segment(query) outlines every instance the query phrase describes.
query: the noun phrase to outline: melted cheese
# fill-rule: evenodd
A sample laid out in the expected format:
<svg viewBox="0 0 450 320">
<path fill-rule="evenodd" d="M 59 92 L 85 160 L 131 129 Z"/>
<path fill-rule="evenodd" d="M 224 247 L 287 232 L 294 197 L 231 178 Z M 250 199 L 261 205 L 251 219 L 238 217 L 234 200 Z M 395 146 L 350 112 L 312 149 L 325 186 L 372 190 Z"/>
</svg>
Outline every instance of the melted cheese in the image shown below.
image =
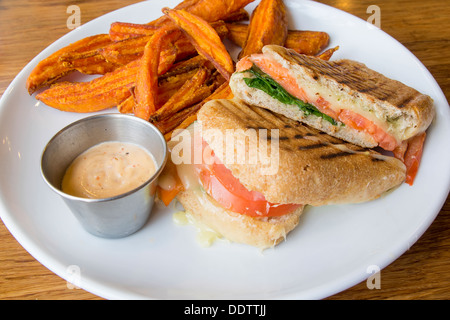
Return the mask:
<svg viewBox="0 0 450 320">
<path fill-rule="evenodd" d="M 177 174 L 181 181 L 185 190 L 194 190 L 201 199 L 202 197 L 203 189 L 198 175 L 196 171 L 195 163 L 203 160 L 198 157 L 202 157 L 202 141 L 201 134 L 197 131 L 199 128 L 196 122 L 185 130 L 177 135 L 173 136 L 172 140 L 168 142 L 168 147 L 171 152 L 171 163 L 175 165 L 173 170 L 168 170 L 163 177 L 160 186 L 169 191 L 174 179 L 173 175 Z M 190 212 L 186 211 L 176 211 L 172 217 L 173 221 L 178 225 L 190 225 L 196 227 L 196 240 L 199 245 L 203 247 L 210 247 L 216 240 L 223 239 L 220 234 L 196 220 Z"/>
<path fill-rule="evenodd" d="M 343 94 L 332 92 L 328 87 L 313 83 L 311 83 L 307 86 L 303 85 L 302 89 L 308 97 L 309 102 L 317 106 L 317 100 L 321 97 L 328 102 L 328 107 L 332 109 L 335 113 L 339 114 L 341 110 L 350 110 L 358 114 L 371 121 L 387 133 L 395 138 L 399 142 L 403 140 L 402 134 L 399 133 L 397 129 L 398 125 L 394 122 L 388 122 L 386 118 L 386 112 L 381 111 L 381 108 L 377 108 L 364 104 L 361 99 L 352 97 L 347 94 Z"/>
<path fill-rule="evenodd" d="M 195 218 L 187 211 L 178 211 L 173 214 L 172 218 L 174 222 L 178 225 L 191 225 L 195 227 L 197 232 L 196 236 L 196 240 L 199 245 L 203 247 L 208 247 L 212 245 L 216 240 L 222 239 L 222 236 L 220 234 L 195 220 Z"/>
<path fill-rule="evenodd" d="M 201 184 L 198 175 L 197 175 L 195 163 L 198 163 L 202 161 L 202 140 L 201 135 L 198 131 L 199 129 L 198 125 L 195 121 L 194 124 L 173 137 L 169 142 L 168 145 L 171 155 L 171 162 L 176 166 L 176 172 L 182 183 L 185 189 L 197 189 L 201 188 Z"/>
<path fill-rule="evenodd" d="M 364 103 L 359 97 L 341 93 L 330 89 L 316 81 L 304 82 L 300 88 L 296 79 L 287 68 L 278 62 L 270 59 L 262 54 L 256 54 L 246 58 L 251 62 L 256 64 L 262 71 L 266 73 L 286 89 L 289 93 L 305 102 L 309 103 L 315 106 L 324 113 L 339 121 L 336 116 L 343 110 L 347 109 L 369 120 L 397 141 L 397 144 L 404 140 L 408 130 L 408 125 L 405 125 L 405 120 L 400 110 L 395 114 L 388 117 L 388 113 L 381 105 L 369 104 Z M 325 100 L 326 106 L 329 110 L 328 112 L 320 107 Z M 244 63 L 238 65 L 239 69 L 245 67 L 249 63 Z"/>
</svg>

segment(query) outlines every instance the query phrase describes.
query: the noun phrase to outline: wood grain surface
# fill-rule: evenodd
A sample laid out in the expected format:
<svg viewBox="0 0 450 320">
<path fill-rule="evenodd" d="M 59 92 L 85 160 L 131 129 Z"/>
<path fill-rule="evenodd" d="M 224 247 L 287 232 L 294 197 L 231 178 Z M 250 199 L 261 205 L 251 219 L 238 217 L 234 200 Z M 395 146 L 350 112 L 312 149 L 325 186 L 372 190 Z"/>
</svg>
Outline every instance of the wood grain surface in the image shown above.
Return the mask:
<svg viewBox="0 0 450 320">
<path fill-rule="evenodd" d="M 61 0 L 0 0 L 0 96 L 4 93 L 9 84 L 25 65 L 42 50 L 62 36 L 70 31 L 66 24 L 68 17 L 67 6 L 75 4 L 80 7 L 82 24 L 111 11 L 140 1 L 131 0 L 66 1 Z M 381 10 L 381 29 L 397 39 L 418 57 L 433 75 L 449 100 L 450 96 L 450 18 L 450 7 L 447 0 L 403 0 L 399 1 L 387 0 L 322 0 L 321 2 L 340 9 L 367 20 L 371 14 L 366 12 L 370 5 L 377 5 Z M 353 299 L 426 299 L 445 300 L 450 298 L 450 200 L 448 197 L 441 211 L 431 226 L 417 242 L 398 259 L 381 271 L 381 289 L 369 289 L 365 281 L 349 289 L 328 298 L 332 300 Z M 53 299 L 92 300 L 103 299 L 81 289 L 69 289 L 66 281 L 54 274 L 36 260 L 17 242 L 4 225 L 0 222 L 0 299 L 30 300 L 35 299 L 48 300 Z"/>
</svg>

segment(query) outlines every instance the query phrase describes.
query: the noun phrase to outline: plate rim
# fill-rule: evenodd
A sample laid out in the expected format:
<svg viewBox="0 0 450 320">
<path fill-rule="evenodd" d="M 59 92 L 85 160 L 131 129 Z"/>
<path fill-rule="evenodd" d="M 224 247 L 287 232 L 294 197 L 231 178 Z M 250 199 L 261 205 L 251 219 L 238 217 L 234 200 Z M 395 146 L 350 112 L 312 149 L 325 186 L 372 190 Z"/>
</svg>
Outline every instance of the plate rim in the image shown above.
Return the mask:
<svg viewBox="0 0 450 320">
<path fill-rule="evenodd" d="M 4 198 L 4 194 L 0 192 L 0 217 L 10 233 L 31 256 L 48 269 L 63 279 L 68 281 L 67 274 L 64 272 L 66 268 L 56 258 L 44 251 L 36 244 L 31 239 L 14 220 L 16 220 L 13 213 L 8 212 Z M 82 32 L 76 29 L 69 32 L 56 40 L 44 49 L 29 62 L 15 77 L 4 92 L 0 100 L 0 118 L 6 109 L 6 102 L 13 93 L 16 86 L 22 81 L 24 76 L 29 73 L 36 63 L 69 39 L 78 37 L 75 35 Z M 96 295 L 108 299 L 155 299 L 155 298 L 134 294 L 129 291 L 125 293 L 121 290 L 110 286 L 88 276 L 83 277 L 88 280 L 82 284 L 83 289 Z M 434 216 L 428 218 L 426 223 L 421 225 L 419 229 L 415 231 L 415 241 L 411 242 L 406 247 L 404 243 L 398 244 L 393 258 L 385 260 L 385 265 L 380 266 L 382 269 L 396 260 L 411 246 L 418 240 L 434 221 L 442 208 L 447 197 L 442 197 L 442 202 L 434 204 Z M 326 296 L 329 296 L 350 288 L 347 281 L 343 281 L 340 279 L 335 281 L 331 289 L 316 288 L 305 291 L 301 293 L 295 292 L 281 294 L 280 298 L 297 299 L 303 295 L 311 296 L 315 299 L 323 298 L 324 291 L 328 292 Z M 427 78 L 433 82 L 433 87 L 441 96 L 440 98 L 448 104 L 446 97 L 436 80 L 427 68 L 416 56 L 397 40 L 383 30 L 379 30 L 384 33 L 384 35 L 395 41 L 415 59 L 417 65 L 427 74 Z M 146 1 L 142 1 L 110 12 L 94 19 L 84 24 L 82 31 L 86 29 L 89 30 L 91 24 L 95 24 L 99 20 L 106 19 L 105 16 L 113 15 L 135 6 L 147 5 Z M 304 2 L 316 7 L 327 7 L 327 8 L 363 21 L 365 20 L 339 9 L 326 4 L 311 2 L 305 0 Z M 347 273 L 344 277 L 352 280 L 353 286 L 367 278 L 367 274 L 362 274 L 356 271 L 359 277 L 352 273 Z M 450 179 L 447 179 L 447 195 L 450 190 Z"/>
</svg>

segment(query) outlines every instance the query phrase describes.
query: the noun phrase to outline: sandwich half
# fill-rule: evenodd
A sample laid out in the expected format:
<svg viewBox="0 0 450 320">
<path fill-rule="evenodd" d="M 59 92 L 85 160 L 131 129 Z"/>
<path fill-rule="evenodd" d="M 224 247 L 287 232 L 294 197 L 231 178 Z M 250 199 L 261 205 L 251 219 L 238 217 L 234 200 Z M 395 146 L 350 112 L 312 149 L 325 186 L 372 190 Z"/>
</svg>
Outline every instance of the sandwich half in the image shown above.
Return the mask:
<svg viewBox="0 0 450 320">
<path fill-rule="evenodd" d="M 405 178 L 405 165 L 396 158 L 382 155 L 374 151 L 351 144 L 325 134 L 315 129 L 274 112 L 248 104 L 238 99 L 226 100 L 212 100 L 203 106 L 198 115 L 198 121 L 190 128 L 173 136 L 168 146 L 171 151 L 171 162 L 163 174 L 163 180 L 173 182 L 159 187 L 160 191 L 173 194 L 196 221 L 212 229 L 228 240 L 247 244 L 262 248 L 272 247 L 284 239 L 289 232 L 295 228 L 305 205 L 318 206 L 332 204 L 357 203 L 375 199 L 385 192 L 401 184 Z M 194 161 L 195 153 L 200 155 L 201 161 Z"/>
<path fill-rule="evenodd" d="M 409 145 L 414 145 L 416 150 L 413 154 L 416 159 L 420 157 L 426 130 L 435 116 L 432 98 L 398 81 L 390 79 L 359 62 L 348 60 L 325 61 L 314 57 L 300 54 L 280 46 L 268 45 L 263 48 L 263 53 L 250 55 L 240 60 L 237 65 L 237 71 L 231 76 L 230 85 L 234 96 L 248 102 L 284 115 L 290 118 L 307 124 L 328 134 L 365 148 L 380 147 L 385 150 L 391 151 L 409 167 L 412 167 L 405 158 Z M 412 168 L 409 173 L 408 181 L 412 183 L 415 173 Z M 421 142 L 419 148 L 417 141 Z"/>
</svg>

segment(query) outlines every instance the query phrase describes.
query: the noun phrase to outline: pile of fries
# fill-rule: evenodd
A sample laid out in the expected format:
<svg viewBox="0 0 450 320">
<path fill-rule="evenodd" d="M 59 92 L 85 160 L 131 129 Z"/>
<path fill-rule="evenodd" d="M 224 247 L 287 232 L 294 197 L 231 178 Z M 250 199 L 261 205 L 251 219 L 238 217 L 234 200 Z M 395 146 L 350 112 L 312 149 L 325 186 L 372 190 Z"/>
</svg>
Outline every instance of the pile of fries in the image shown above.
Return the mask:
<svg viewBox="0 0 450 320">
<path fill-rule="evenodd" d="M 61 49 L 39 63 L 31 73 L 26 83 L 29 94 L 37 93 L 36 98 L 49 106 L 64 111 L 86 113 L 117 107 L 120 113 L 131 113 L 154 124 L 169 140 L 174 129 L 185 128 L 195 121 L 197 112 L 205 102 L 214 99 L 234 97 L 227 83 L 236 66 L 224 44 L 225 38 L 242 48 L 239 57 L 260 52 L 263 46 L 269 44 L 283 45 L 300 53 L 318 56 L 323 59 L 329 59 L 337 47 L 323 51 L 329 43 L 329 36 L 326 32 L 288 30 L 285 5 L 282 0 L 262 0 L 250 15 L 243 7 L 255 0 L 185 0 L 173 9 L 163 8 L 161 17 L 146 24 L 137 24 L 118 22 L 111 24 L 109 34 L 99 34 L 82 39 Z M 101 75 L 92 80 L 84 82 L 60 81 L 63 77 L 75 71 L 90 75 Z"/>
</svg>

